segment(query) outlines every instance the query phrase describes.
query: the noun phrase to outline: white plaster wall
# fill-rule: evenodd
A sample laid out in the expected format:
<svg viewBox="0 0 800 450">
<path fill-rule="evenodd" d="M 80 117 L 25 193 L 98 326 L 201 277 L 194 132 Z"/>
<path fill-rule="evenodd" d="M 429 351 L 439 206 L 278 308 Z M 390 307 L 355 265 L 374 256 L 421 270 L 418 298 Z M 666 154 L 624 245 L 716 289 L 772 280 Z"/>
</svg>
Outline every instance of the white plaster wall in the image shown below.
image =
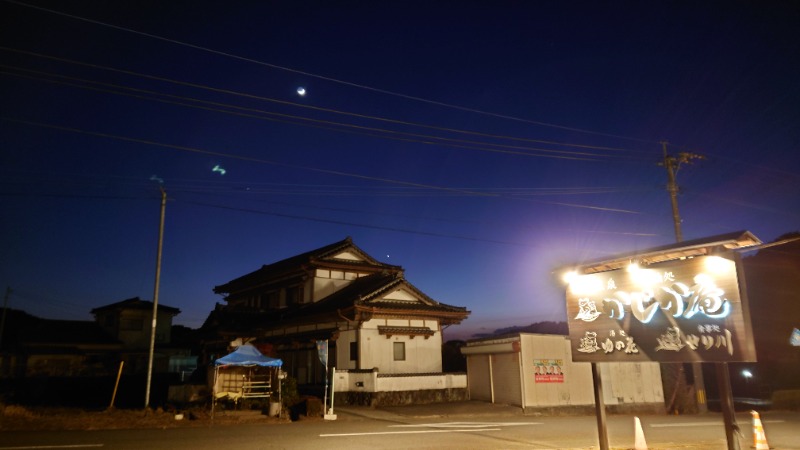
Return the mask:
<svg viewBox="0 0 800 450">
<path fill-rule="evenodd" d="M 337 369 L 357 369 L 357 361 L 350 361 L 350 343 L 357 341 L 357 334 L 356 330 L 349 330 L 347 331 L 340 331 L 339 337 L 336 342 L 336 353 Z"/>
<path fill-rule="evenodd" d="M 373 319 L 363 324 L 361 333 L 362 369 L 378 367 L 381 373 L 436 373 L 442 371 L 442 361 L 441 356 L 442 336 L 435 321 L 424 321 L 425 325 L 435 331 L 434 335 L 427 338 L 420 336 L 413 337 L 401 335 L 388 337 L 378 333 L 378 325 L 388 325 L 390 321 L 392 326 L 410 326 L 408 320 L 393 320 Z M 405 342 L 406 361 L 394 361 L 393 342 Z"/>
<path fill-rule="evenodd" d="M 590 365 L 586 363 L 572 363 L 569 342 L 564 336 L 522 334 L 520 338 L 521 342 L 521 358 L 523 370 L 522 374 L 524 386 L 525 400 L 525 406 L 532 407 L 588 405 L 594 404 L 593 393 L 593 385 Z M 534 360 L 553 359 L 561 360 L 564 377 L 564 383 L 536 383 L 534 379 Z"/>
<path fill-rule="evenodd" d="M 523 372 L 526 406 L 536 407 L 551 406 L 594 405 L 593 386 L 590 363 L 573 363 L 568 338 L 560 336 L 521 334 Z M 663 396 L 660 369 L 657 363 L 598 363 L 603 385 L 604 402 L 608 405 L 663 402 Z M 534 359 L 561 359 L 564 376 L 564 383 L 535 383 L 533 372 L 533 363 Z"/>
</svg>

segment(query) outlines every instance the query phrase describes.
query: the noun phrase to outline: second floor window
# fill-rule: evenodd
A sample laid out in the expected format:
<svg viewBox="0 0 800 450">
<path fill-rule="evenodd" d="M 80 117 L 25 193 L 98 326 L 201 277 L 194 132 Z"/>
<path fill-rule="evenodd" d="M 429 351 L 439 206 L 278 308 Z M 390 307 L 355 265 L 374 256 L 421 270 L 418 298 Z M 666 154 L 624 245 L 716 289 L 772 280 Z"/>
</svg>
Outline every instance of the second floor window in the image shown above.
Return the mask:
<svg viewBox="0 0 800 450">
<path fill-rule="evenodd" d="M 405 342 L 394 342 L 393 345 L 394 361 L 406 361 L 405 346 Z"/>
</svg>

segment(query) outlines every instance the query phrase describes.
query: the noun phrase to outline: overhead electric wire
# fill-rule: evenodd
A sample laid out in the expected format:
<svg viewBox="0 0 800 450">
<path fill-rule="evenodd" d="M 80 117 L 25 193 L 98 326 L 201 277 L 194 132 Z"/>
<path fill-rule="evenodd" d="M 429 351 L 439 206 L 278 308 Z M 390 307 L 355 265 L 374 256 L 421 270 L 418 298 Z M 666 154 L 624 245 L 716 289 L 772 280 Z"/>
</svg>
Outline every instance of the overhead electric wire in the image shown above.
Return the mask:
<svg viewBox="0 0 800 450">
<path fill-rule="evenodd" d="M 334 170 L 287 163 L 277 161 L 191 147 L 187 146 L 165 143 L 144 139 L 79 129 L 71 127 L 6 117 L 0 117 L 1 120 L 33 126 L 117 140 L 127 142 L 156 146 L 181 151 L 215 156 L 290 168 L 353 178 L 428 189 L 461 193 L 479 197 L 503 197 L 499 195 L 441 186 L 371 176 Z M 519 199 L 539 203 L 557 205 L 594 210 L 632 214 L 640 214 L 639 212 L 617 208 L 612 208 L 561 202 L 554 202 L 532 199 Z"/>
<path fill-rule="evenodd" d="M 317 119 L 274 112 L 188 97 L 114 84 L 12 66 L 2 65 L 8 69 L 15 70 L 42 75 L 152 95 L 217 106 L 284 118 L 289 120 L 281 120 L 207 107 L 122 92 L 10 72 L 4 72 L 9 75 L 96 91 L 171 104 L 198 109 L 303 126 L 308 126 L 340 132 L 349 132 L 335 127 L 341 127 L 353 129 L 351 133 L 394 140 L 431 145 L 439 145 L 476 151 L 502 153 L 525 156 L 592 161 L 598 158 L 619 158 L 629 162 L 633 158 L 629 155 L 618 155 L 527 147 L 494 143 L 482 141 L 473 141 L 413 133 Z M 406 122 L 405 124 L 427 128 L 500 139 L 535 142 L 550 142 L 554 145 L 561 145 L 615 151 L 633 151 L 618 148 L 559 143 L 496 135 L 444 128 Z M 380 120 L 384 119 L 368 116 L 363 116 L 369 119 Z M 299 120 L 307 123 L 296 123 L 291 120 Z M 364 131 L 380 133 L 376 134 L 365 133 Z M 495 149 L 487 148 L 481 146 L 497 147 Z M 404 138 L 391 135 L 409 136 Z M 319 124 L 313 126 L 307 122 Z M 546 154 L 530 153 L 530 152 L 540 152 Z M 515 150 L 530 150 L 528 152 Z M 639 152 L 648 154 L 651 152 Z"/>
<path fill-rule="evenodd" d="M 494 134 L 425 124 L 351 112 L 281 100 L 252 94 L 183 81 L 107 66 L 83 62 L 70 59 L 23 50 L 0 46 L 0 50 L 12 52 L 45 59 L 133 76 L 157 81 L 219 93 L 295 107 L 377 121 L 449 132 L 483 137 L 570 147 L 590 149 L 640 153 L 650 155 L 654 151 L 647 151 L 583 144 L 578 144 Z M 62 76 L 53 73 L 52 76 Z M 90 80 L 86 82 L 98 83 Z M 21 70 L 31 70 L 22 68 Z"/>
<path fill-rule="evenodd" d="M 382 212 L 328 206 L 308 205 L 271 200 L 263 201 L 255 200 L 260 204 L 266 204 L 295 208 L 299 208 L 340 213 L 395 217 L 406 219 L 490 226 L 520 229 L 536 229 L 515 223 L 469 219 L 460 219 Z M 201 180 L 179 180 L 171 179 L 169 185 L 170 201 L 219 208 L 219 205 L 183 199 L 181 194 L 197 194 L 221 196 L 230 199 L 235 195 L 240 198 L 241 190 L 194 189 L 190 183 L 199 183 Z M 151 200 L 159 197 L 153 193 L 143 192 L 139 195 L 114 195 L 67 193 L 61 191 L 57 193 L 36 191 L 14 192 L 6 192 L 0 191 L 0 195 L 24 197 L 114 200 Z M 345 222 L 317 217 L 300 216 L 260 209 L 227 207 L 230 209 L 295 219 L 348 225 L 425 235 L 443 235 L 436 233 L 357 223 Z M 105 177 L 117 181 L 122 180 L 127 185 L 134 185 L 138 187 L 152 187 L 154 182 L 128 177 L 103 175 L 89 177 L 95 179 L 86 185 L 92 188 Z M 650 236 L 657 236 L 654 234 L 638 233 L 620 231 L 585 230 L 584 232 L 610 234 Z M 38 173 L 27 171 L 26 176 L 43 176 L 42 180 L 35 180 L 37 184 L 51 180 L 51 173 Z M 498 241 L 454 235 L 444 235 L 453 238 L 496 243 Z M 13 184 L 5 173 L 4 179 L 0 180 L 0 184 Z M 331 185 L 311 185 L 311 187 L 328 190 Z M 264 192 L 247 190 L 247 193 L 259 194 Z M 314 197 L 319 197 L 321 191 L 313 191 Z M 283 190 L 275 193 L 287 194 Z M 372 190 L 367 195 L 375 195 Z M 512 244 L 512 242 L 501 242 L 505 244 Z M 218 185 L 217 181 L 209 184 Z"/>
<path fill-rule="evenodd" d="M 653 144 L 659 142 L 644 139 L 606 133 L 526 119 L 508 115 L 484 111 L 476 109 L 437 101 L 391 91 L 299 70 L 225 52 L 193 44 L 100 21 L 58 11 L 13 0 L 1 0 L 9 3 L 42 11 L 57 15 L 138 35 L 218 55 L 275 69 L 286 71 L 335 83 L 410 100 L 467 112 L 536 125 L 575 132 Z"/>
<path fill-rule="evenodd" d="M 0 71 L 3 74 L 70 86 L 78 88 L 176 105 L 251 118 L 289 123 L 301 126 L 309 126 L 342 132 L 349 132 L 334 127 L 350 128 L 352 133 L 407 142 L 453 147 L 471 150 L 525 156 L 587 161 L 600 161 L 596 158 L 613 158 L 611 155 L 535 148 L 472 141 L 397 131 L 310 118 L 216 102 L 141 89 L 54 74 L 44 73 L 50 76 L 68 79 L 147 94 L 160 96 L 198 103 L 252 112 L 251 113 L 232 111 L 159 98 L 121 92 L 61 81 Z M 546 153 L 541 154 L 503 149 L 504 148 Z M 284 118 L 278 119 L 251 114 L 255 113 Z M 311 125 L 291 121 L 297 120 L 320 125 Z M 11 69 L 43 73 L 26 69 L 13 68 Z M 365 133 L 361 131 L 380 133 L 376 134 Z M 499 148 L 485 148 L 480 145 Z M 619 155 L 618 158 L 630 159 Z M 5 64 L 0 67 L 10 68 Z M 409 136 L 400 137 L 391 135 Z"/>
<path fill-rule="evenodd" d="M 312 217 L 266 211 L 253 209 L 211 204 L 202 202 L 184 201 L 186 203 L 207 207 L 250 213 L 260 214 L 293 219 L 334 224 L 341 225 L 386 231 L 448 238 L 481 242 L 529 247 L 535 247 L 535 245 L 527 243 L 486 239 L 450 234 L 413 230 L 395 227 L 391 227 L 372 225 L 356 222 L 351 222 L 328 219 L 323 219 Z"/>
</svg>

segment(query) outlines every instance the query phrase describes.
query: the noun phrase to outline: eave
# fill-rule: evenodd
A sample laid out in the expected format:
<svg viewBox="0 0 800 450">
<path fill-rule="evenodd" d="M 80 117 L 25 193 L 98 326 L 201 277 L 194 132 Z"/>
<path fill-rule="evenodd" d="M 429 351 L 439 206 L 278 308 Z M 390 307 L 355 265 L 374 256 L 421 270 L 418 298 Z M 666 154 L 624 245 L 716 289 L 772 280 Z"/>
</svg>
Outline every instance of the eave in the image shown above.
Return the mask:
<svg viewBox="0 0 800 450">
<path fill-rule="evenodd" d="M 423 319 L 436 319 L 442 324 L 448 325 L 453 324 L 459 324 L 468 317 L 471 311 L 448 311 L 434 310 L 412 309 L 395 309 L 383 307 L 357 305 L 353 308 L 355 319 L 361 321 L 379 317 L 392 318 Z"/>
<path fill-rule="evenodd" d="M 760 240 L 747 230 L 737 232 L 663 246 L 614 256 L 607 259 L 593 261 L 575 265 L 570 268 L 580 274 L 589 274 L 620 269 L 625 267 L 634 261 L 643 265 L 707 255 L 722 251 L 732 251 L 762 244 Z"/>
</svg>

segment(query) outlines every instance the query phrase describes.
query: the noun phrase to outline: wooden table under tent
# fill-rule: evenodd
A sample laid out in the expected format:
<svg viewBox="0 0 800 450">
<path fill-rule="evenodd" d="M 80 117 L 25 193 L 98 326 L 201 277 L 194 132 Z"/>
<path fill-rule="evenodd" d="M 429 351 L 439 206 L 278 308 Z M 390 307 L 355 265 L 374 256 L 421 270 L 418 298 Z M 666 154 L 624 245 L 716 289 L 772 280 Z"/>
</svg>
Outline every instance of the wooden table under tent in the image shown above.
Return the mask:
<svg viewBox="0 0 800 450">
<path fill-rule="evenodd" d="M 232 401 L 238 406 L 239 402 L 243 400 L 256 398 L 269 399 L 276 393 L 278 397 L 277 404 L 270 403 L 269 416 L 281 415 L 281 393 L 279 376 L 283 360 L 265 356 L 251 344 L 243 344 L 230 354 L 217 359 L 214 363 L 214 375 L 212 407 L 212 418 L 213 420 L 216 402 L 225 399 Z"/>
</svg>

